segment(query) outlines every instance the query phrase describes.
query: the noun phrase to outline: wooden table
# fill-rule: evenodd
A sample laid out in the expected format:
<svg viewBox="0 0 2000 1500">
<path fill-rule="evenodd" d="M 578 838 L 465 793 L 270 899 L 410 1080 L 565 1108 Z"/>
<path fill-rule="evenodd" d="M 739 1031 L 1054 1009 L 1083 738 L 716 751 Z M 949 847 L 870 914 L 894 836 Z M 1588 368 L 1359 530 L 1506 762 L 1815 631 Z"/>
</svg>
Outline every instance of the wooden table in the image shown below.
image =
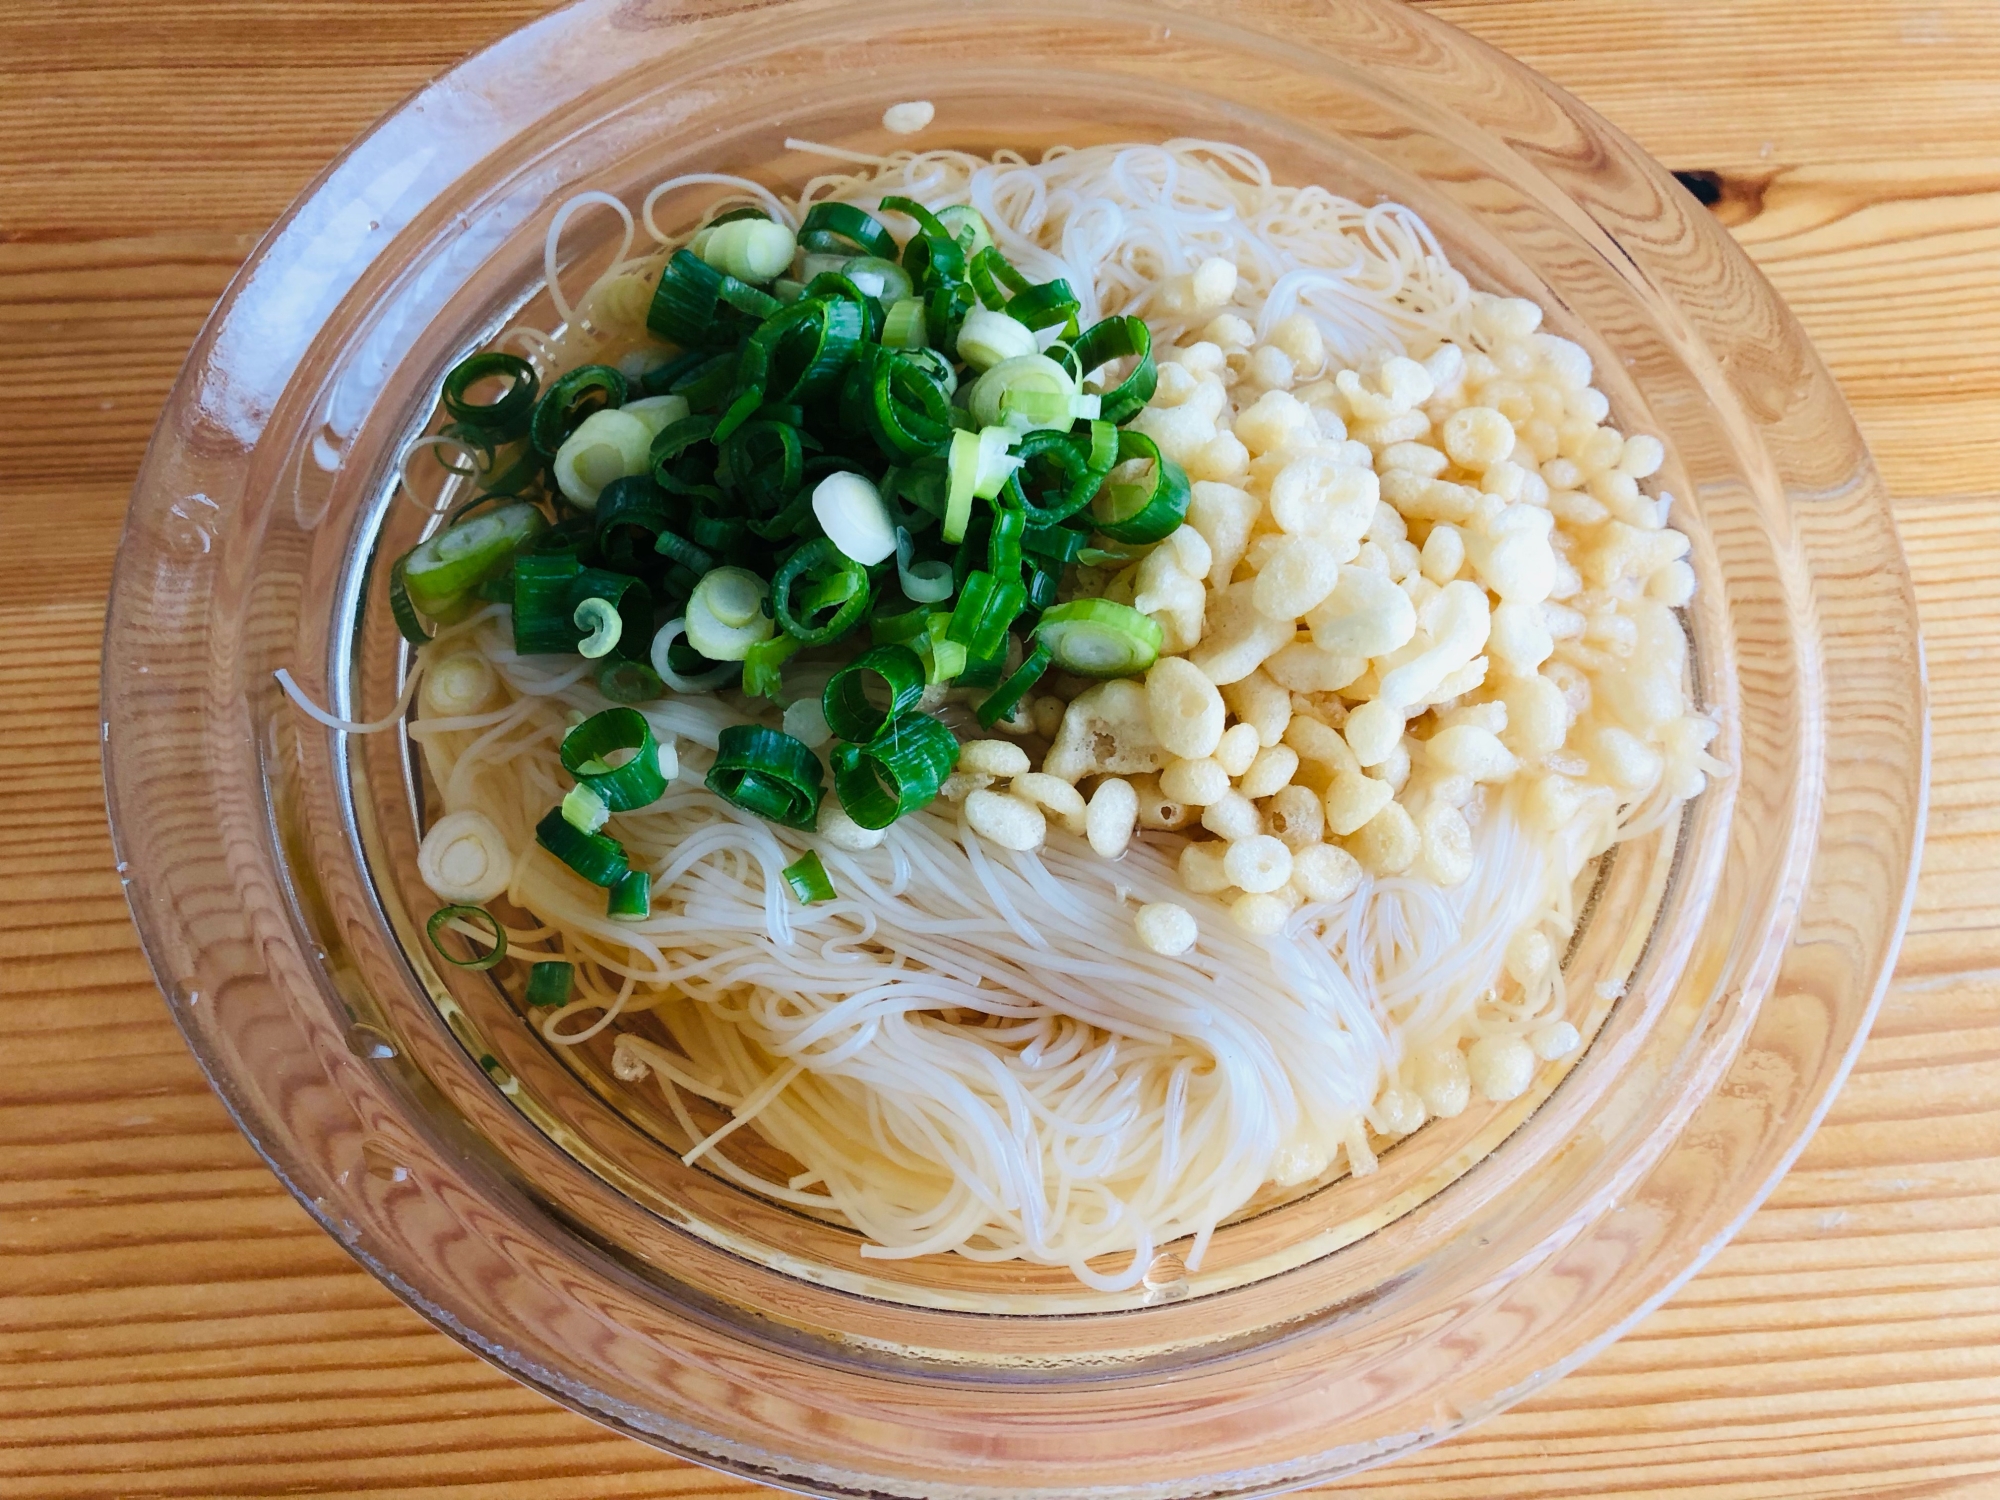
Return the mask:
<svg viewBox="0 0 2000 1500">
<path fill-rule="evenodd" d="M 380 0 L 7 0 L 0 8 L 0 346 L 10 358 L 0 411 L 0 1416 L 0 1498 L 317 1494 L 551 1500 L 756 1494 L 600 1429 L 513 1382 L 426 1327 L 309 1222 L 240 1138 L 181 1043 L 138 953 L 103 824 L 96 727 L 98 637 L 121 515 L 156 410 L 200 321 L 262 229 L 356 131 L 445 64 L 546 8 L 536 0 L 453 6 Z M 1544 1496 L 1992 1496 L 2000 1488 L 2000 636 L 2000 3 L 1957 0 L 1439 0 L 1430 7 L 1539 67 L 1620 123 L 1669 166 L 1721 174 L 1720 211 L 1794 306 L 1845 386 L 1892 487 L 1923 610 L 1934 705 L 1934 792 L 1926 867 L 1897 981 L 1854 1076 L 1798 1165 L 1735 1241 L 1674 1300 L 1582 1371 L 1470 1434 L 1329 1492 L 1417 1500 Z"/>
</svg>

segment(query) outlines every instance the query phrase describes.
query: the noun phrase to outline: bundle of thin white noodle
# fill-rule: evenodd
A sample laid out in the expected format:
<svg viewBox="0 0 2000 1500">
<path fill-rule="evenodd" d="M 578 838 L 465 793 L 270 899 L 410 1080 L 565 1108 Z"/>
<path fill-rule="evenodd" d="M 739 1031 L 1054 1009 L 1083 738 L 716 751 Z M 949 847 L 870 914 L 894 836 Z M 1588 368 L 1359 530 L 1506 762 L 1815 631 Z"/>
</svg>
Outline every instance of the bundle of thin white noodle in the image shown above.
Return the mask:
<svg viewBox="0 0 2000 1500">
<path fill-rule="evenodd" d="M 565 204 L 551 224 L 545 246 L 545 269 L 562 326 L 554 335 L 524 326 L 505 334 L 546 372 L 576 362 L 572 338 L 596 339 L 623 319 L 593 317 L 594 301 L 627 281 L 637 286 L 688 233 L 661 227 L 661 206 L 681 194 L 700 194 L 708 207 L 753 204 L 796 229 L 812 203 L 835 199 L 875 209 L 883 197 L 901 193 L 935 208 L 968 203 L 982 212 L 1002 252 L 1031 280 L 1065 277 L 1081 296 L 1083 323 L 1117 312 L 1145 316 L 1166 344 L 1189 330 L 1159 306 L 1160 283 L 1219 256 L 1238 268 L 1237 305 L 1253 312 L 1258 336 L 1300 309 L 1316 319 L 1331 353 L 1349 364 L 1397 348 L 1421 353 L 1450 338 L 1467 339 L 1472 291 L 1418 215 L 1397 203 L 1363 206 L 1318 186 L 1280 186 L 1255 154 L 1225 143 L 1177 138 L 1166 142 L 1054 150 L 1037 163 L 1005 150 L 988 159 L 954 151 L 905 152 L 877 158 L 793 141 L 792 146 L 841 159 L 852 168 L 811 179 L 794 203 L 749 179 L 713 173 L 690 174 L 661 183 L 647 195 L 638 222 L 655 247 L 634 255 L 631 211 L 606 194 L 583 194 Z M 619 214 L 624 234 L 611 264 L 573 305 L 562 291 L 562 237 L 576 210 L 607 207 Z"/>
<path fill-rule="evenodd" d="M 701 788 L 719 731 L 750 710 L 710 695 L 677 697 L 643 711 L 681 746 L 681 776 L 657 805 L 617 820 L 632 863 L 653 872 L 653 916 L 639 924 L 609 921 L 601 898 L 534 850 L 533 825 L 566 788 L 557 748 L 573 717 L 607 708 L 581 666 L 558 670 L 514 656 L 499 606 L 443 631 L 421 660 L 471 649 L 495 667 L 508 692 L 504 707 L 414 726 L 446 810 L 479 809 L 500 825 L 517 857 L 508 898 L 546 925 L 510 935 L 518 952 L 577 964 L 578 997 L 540 1019 L 550 1041 L 570 1045 L 649 1015 L 659 1031 L 620 1030 L 614 1060 L 622 1077 L 655 1079 L 692 1145 L 686 1156 L 773 1198 L 841 1216 L 869 1238 L 864 1256 L 960 1255 L 1066 1264 L 1087 1284 L 1112 1292 L 1136 1286 L 1158 1246 L 1188 1236 L 1193 1267 L 1215 1228 L 1269 1181 L 1300 1182 L 1337 1167 L 1371 1171 L 1371 1110 L 1425 1045 L 1466 1032 L 1521 1031 L 1561 1010 L 1559 969 L 1501 1003 L 1493 993 L 1509 938 L 1529 924 L 1567 933 L 1571 884 L 1590 848 L 1557 849 L 1523 831 L 1504 801 L 1486 811 L 1473 878 L 1447 891 L 1405 878 L 1366 882 L 1343 903 L 1301 908 L 1277 941 L 1254 940 L 1213 919 L 1194 953 L 1165 959 L 1134 942 L 1131 911 L 1138 902 L 1190 900 L 1174 874 L 1175 838 L 1138 846 L 1116 865 L 1059 835 L 1038 855 L 1000 854 L 966 830 L 946 804 L 898 822 L 881 849 L 854 855 L 819 845 L 839 898 L 800 908 L 778 873 L 816 840 L 745 815 Z M 1251 153 L 1213 142 L 1173 141 L 984 159 L 950 151 L 853 158 L 853 169 L 814 179 L 795 204 L 748 180 L 701 173 L 656 187 L 637 220 L 658 248 L 634 255 L 631 212 L 602 194 L 571 200 L 548 232 L 548 281 L 564 326 L 505 335 L 548 375 L 620 343 L 645 358 L 633 292 L 684 237 L 661 230 L 658 208 L 683 189 L 759 206 L 795 227 L 811 202 L 834 198 L 872 207 L 890 193 L 979 208 L 1004 254 L 1034 280 L 1065 276 L 1084 300 L 1083 319 L 1135 311 L 1168 343 L 1187 331 L 1160 303 L 1160 283 L 1218 255 L 1238 266 L 1236 304 L 1262 331 L 1303 308 L 1342 362 L 1469 338 L 1470 292 L 1419 218 L 1392 203 L 1367 208 L 1317 188 L 1280 187 Z M 613 262 L 572 305 L 560 288 L 562 230 L 576 211 L 599 203 L 618 211 L 625 235 Z M 749 1123 L 806 1170 L 783 1182 L 762 1179 L 722 1149 L 728 1134 Z M 732 1113 L 720 1130 L 703 1130 L 689 1097 Z"/>
<path fill-rule="evenodd" d="M 629 858 L 655 875 L 653 916 L 638 924 L 609 921 L 600 898 L 532 849 L 534 823 L 562 791 L 557 746 L 573 715 L 610 706 L 585 680 L 512 655 L 503 620 L 490 613 L 453 629 L 427 651 L 478 650 L 517 694 L 501 709 L 414 725 L 446 808 L 483 811 L 519 851 L 508 898 L 561 936 L 559 947 L 517 949 L 578 962 L 583 993 L 541 1023 L 551 1041 L 572 1044 L 649 1012 L 674 1045 L 621 1035 L 619 1065 L 650 1068 L 702 1160 L 738 1182 L 784 1201 L 839 1214 L 871 1239 L 863 1254 L 900 1257 L 942 1251 L 1064 1264 L 1104 1291 L 1133 1286 L 1160 1245 L 1191 1235 L 1193 1265 L 1213 1228 L 1273 1177 L 1313 1178 L 1340 1160 L 1369 1169 L 1368 1110 L 1411 1041 L 1451 1029 L 1474 1010 L 1512 933 L 1544 910 L 1569 872 L 1552 869 L 1504 808 L 1487 820 L 1480 872 L 1450 892 L 1387 879 L 1335 905 L 1302 908 L 1280 941 L 1250 939 L 1215 921 L 1197 953 L 1166 959 L 1133 943 L 1130 913 L 1137 902 L 1183 900 L 1170 848 L 1141 846 L 1115 865 L 1062 837 L 1036 856 L 995 852 L 944 807 L 898 822 L 883 847 L 860 855 L 819 847 L 840 897 L 802 909 L 778 874 L 816 840 L 743 814 L 700 787 L 719 730 L 746 715 L 719 699 L 675 701 L 641 710 L 681 745 L 682 776 L 658 804 L 619 821 Z M 702 1137 L 685 1095 L 725 1107 L 808 1170 L 788 1182 L 762 1180 Z M 1086 1262 L 1113 1253 L 1122 1263 L 1109 1272 Z"/>
</svg>

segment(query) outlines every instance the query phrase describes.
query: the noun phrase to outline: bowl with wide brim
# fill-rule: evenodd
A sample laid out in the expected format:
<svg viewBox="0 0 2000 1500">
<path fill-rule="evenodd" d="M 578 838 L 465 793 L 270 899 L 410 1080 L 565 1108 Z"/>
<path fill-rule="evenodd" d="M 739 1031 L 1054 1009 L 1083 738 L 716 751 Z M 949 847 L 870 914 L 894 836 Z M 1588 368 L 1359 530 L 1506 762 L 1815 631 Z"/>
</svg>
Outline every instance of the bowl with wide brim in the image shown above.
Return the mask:
<svg viewBox="0 0 2000 1500">
<path fill-rule="evenodd" d="M 1258 1494 L 1341 1475 L 1438 1439 L 1529 1394 L 1615 1337 L 1702 1264 L 1777 1180 L 1822 1114 L 1866 1032 L 1906 918 L 1922 824 L 1926 730 L 1916 611 L 1882 487 L 1839 392 L 1783 304 L 1701 207 L 1621 134 L 1518 63 L 1391 0 L 1315 4 L 719 4 L 586 0 L 512 34 L 409 99 L 337 161 L 267 236 L 216 309 L 170 397 L 135 491 L 106 633 L 104 711 L 112 819 L 142 940 L 180 1026 L 240 1126 L 309 1211 L 382 1281 L 453 1338 L 572 1408 L 691 1460 L 811 1493 L 927 1496 L 1184 1496 Z M 1475 285 L 1531 297 L 1592 353 L 1617 426 L 1660 433 L 1700 588 L 1687 611 L 1695 698 L 1719 717 L 1730 772 L 1664 828 L 1598 862 L 1566 970 L 1589 1046 L 1522 1099 L 1431 1124 L 1387 1152 L 1378 1173 L 1259 1203 L 1224 1227 L 1195 1271 L 1166 1261 L 1130 1294 L 1093 1293 L 1058 1266 L 860 1259 L 856 1234 L 759 1199 L 674 1153 L 673 1129 L 587 1050 L 557 1059 L 498 986 L 427 958 L 414 856 L 424 789 L 398 736 L 335 734 L 291 713 L 271 675 L 286 666 L 317 699 L 356 719 L 388 711 L 407 663 L 385 609 L 384 573 L 424 520 L 393 500 L 395 465 L 452 362 L 546 300 L 542 241 L 555 203 L 592 189 L 637 206 L 650 184 L 684 171 L 737 172 L 791 191 L 826 165 L 786 139 L 883 152 L 883 108 L 918 98 L 937 109 L 916 145 L 986 151 L 1202 136 L 1249 146 L 1284 180 L 1416 207 Z M 608 214 L 564 239 L 565 274 L 585 280 L 615 239 Z"/>
</svg>

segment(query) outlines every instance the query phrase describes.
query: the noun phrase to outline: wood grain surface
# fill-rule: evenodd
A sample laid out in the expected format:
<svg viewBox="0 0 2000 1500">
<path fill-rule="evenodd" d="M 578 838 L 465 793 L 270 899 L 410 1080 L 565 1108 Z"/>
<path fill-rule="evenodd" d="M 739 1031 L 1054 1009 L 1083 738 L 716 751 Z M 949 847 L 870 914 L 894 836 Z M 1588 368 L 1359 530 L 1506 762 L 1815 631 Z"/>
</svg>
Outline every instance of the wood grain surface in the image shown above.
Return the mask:
<svg viewBox="0 0 2000 1500">
<path fill-rule="evenodd" d="M 243 1142 L 182 1045 L 137 951 L 104 826 L 95 723 L 98 636 L 125 497 L 160 402 L 202 318 L 262 229 L 356 131 L 446 64 L 546 8 L 535 0 L 456 5 L 360 0 L 5 0 L 0 5 L 0 340 L 11 370 L 0 397 L 0 1205 L 0 1499 L 314 1494 L 461 1500 L 750 1495 L 755 1487 L 682 1465 L 554 1406 L 433 1333 L 312 1225 Z M 1934 705 L 1935 788 L 1925 868 L 1899 978 L 1853 1078 L 1791 1175 L 1712 1266 L 1630 1335 L 1557 1386 L 1460 1438 L 1325 1493 L 1418 1500 L 1546 1496 L 2000 1496 L 2000 587 L 2000 8 L 1991 0 L 1438 0 L 1428 7 L 1540 68 L 1624 127 L 1670 167 L 1720 174 L 1719 211 L 1797 310 L 1853 401 L 1894 492 L 1923 612 Z"/>
</svg>

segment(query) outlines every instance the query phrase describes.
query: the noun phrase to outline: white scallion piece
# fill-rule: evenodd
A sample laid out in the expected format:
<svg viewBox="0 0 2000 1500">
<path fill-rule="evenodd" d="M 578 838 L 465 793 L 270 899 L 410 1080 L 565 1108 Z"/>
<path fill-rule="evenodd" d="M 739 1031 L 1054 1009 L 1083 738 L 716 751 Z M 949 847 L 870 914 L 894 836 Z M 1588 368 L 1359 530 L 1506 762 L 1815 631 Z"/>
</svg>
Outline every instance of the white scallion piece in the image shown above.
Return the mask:
<svg viewBox="0 0 2000 1500">
<path fill-rule="evenodd" d="M 812 499 L 813 512 L 827 536 L 841 553 L 863 566 L 872 566 L 896 553 L 896 527 L 876 486 L 862 475 L 843 471 L 828 475 L 815 488 Z"/>
</svg>

